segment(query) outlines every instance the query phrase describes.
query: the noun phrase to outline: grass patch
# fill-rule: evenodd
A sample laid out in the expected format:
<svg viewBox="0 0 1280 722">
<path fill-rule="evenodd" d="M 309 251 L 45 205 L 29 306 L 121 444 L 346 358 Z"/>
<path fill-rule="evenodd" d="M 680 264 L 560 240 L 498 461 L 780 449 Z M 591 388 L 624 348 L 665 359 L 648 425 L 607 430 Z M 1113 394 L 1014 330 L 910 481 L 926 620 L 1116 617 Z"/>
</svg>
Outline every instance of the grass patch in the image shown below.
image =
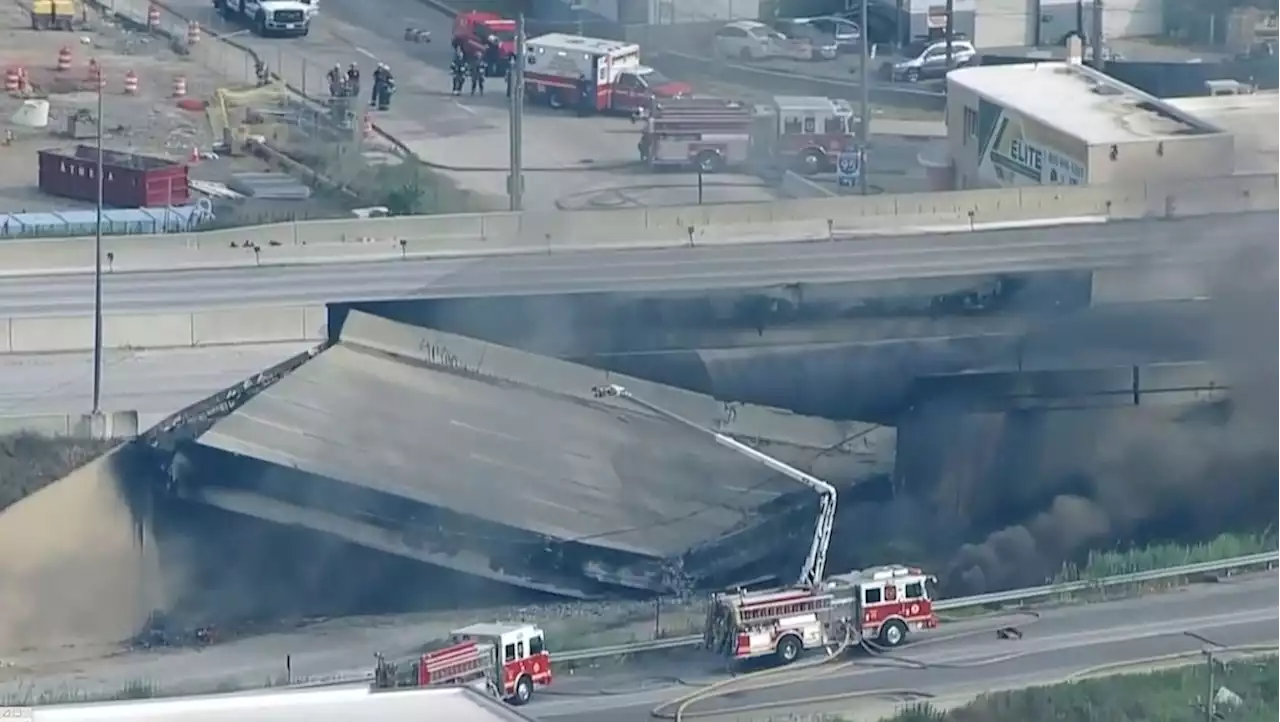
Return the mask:
<svg viewBox="0 0 1280 722">
<path fill-rule="evenodd" d="M 1119 551 L 1091 552 L 1083 564 L 1065 564 L 1050 583 L 1058 583 L 1099 579 L 1108 577 L 1220 560 L 1277 550 L 1277 538 L 1267 533 L 1255 535 L 1247 534 L 1223 534 L 1208 542 L 1193 545 L 1161 544 Z"/>
<path fill-rule="evenodd" d="M 890 718 L 886 722 L 1027 722 L 1038 720 L 1062 722 L 1202 722 L 1206 717 L 1204 705 L 1208 686 L 1208 669 L 1204 663 L 1164 671 L 1121 675 L 983 695 L 971 703 L 949 710 L 939 710 L 927 704 L 911 707 Z M 1277 659 L 1273 657 L 1265 660 L 1247 660 L 1214 665 L 1215 698 L 1223 687 L 1239 697 L 1239 704 L 1215 704 L 1216 718 L 1236 722 L 1274 722 L 1280 713 Z M 840 717 L 828 717 L 833 722 L 845 719 Z"/>
<path fill-rule="evenodd" d="M 0 436 L 0 511 L 59 479 L 111 449 L 117 442 L 82 438 L 57 438 L 28 433 Z"/>
</svg>

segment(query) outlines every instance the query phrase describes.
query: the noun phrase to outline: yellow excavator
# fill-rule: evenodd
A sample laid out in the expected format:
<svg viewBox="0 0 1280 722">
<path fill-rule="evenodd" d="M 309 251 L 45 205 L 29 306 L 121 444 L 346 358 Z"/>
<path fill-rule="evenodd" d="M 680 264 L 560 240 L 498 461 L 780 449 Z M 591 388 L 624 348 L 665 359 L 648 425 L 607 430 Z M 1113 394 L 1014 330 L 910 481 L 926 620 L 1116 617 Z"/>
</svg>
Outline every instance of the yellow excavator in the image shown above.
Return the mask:
<svg viewBox="0 0 1280 722">
<path fill-rule="evenodd" d="M 76 0 L 32 0 L 31 11 L 31 26 L 33 30 L 55 30 L 72 31 L 75 19 L 80 15 Z"/>
</svg>

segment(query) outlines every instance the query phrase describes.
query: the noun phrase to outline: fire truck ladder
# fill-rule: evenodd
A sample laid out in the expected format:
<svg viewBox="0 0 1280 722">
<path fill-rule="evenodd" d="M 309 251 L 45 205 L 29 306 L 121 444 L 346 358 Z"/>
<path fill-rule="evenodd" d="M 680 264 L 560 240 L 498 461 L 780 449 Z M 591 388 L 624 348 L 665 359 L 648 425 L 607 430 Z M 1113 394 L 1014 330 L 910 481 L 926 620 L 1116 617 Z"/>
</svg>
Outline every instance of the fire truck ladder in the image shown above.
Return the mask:
<svg viewBox="0 0 1280 722">
<path fill-rule="evenodd" d="M 740 102 L 709 98 L 686 98 L 657 102 L 652 113 L 652 131 L 664 134 L 674 134 L 694 132 L 709 133 L 746 133 L 750 131 L 753 114 L 751 107 Z"/>
<path fill-rule="evenodd" d="M 824 578 L 826 560 L 835 518 L 837 491 L 832 485 L 748 446 L 728 436 L 700 425 L 679 415 L 636 397 L 620 385 L 593 386 L 593 393 L 597 398 L 612 397 L 624 399 L 646 410 L 705 434 L 709 434 L 720 444 L 785 476 L 801 483 L 818 493 L 820 501 L 816 527 L 808 555 L 801 569 L 798 582 L 801 587 L 816 588 Z"/>
</svg>

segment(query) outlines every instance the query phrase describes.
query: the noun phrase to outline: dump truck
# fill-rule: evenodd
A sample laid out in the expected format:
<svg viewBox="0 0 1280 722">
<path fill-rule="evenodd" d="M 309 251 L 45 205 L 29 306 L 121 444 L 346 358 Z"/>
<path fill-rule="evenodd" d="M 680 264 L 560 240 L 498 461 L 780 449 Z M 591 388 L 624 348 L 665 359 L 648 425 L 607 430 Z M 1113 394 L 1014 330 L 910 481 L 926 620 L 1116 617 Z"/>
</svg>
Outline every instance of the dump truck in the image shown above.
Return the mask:
<svg viewBox="0 0 1280 722">
<path fill-rule="evenodd" d="M 33 30 L 56 30 L 69 31 L 73 29 L 73 25 L 80 12 L 76 0 L 33 0 L 31 8 L 31 26 Z"/>
</svg>

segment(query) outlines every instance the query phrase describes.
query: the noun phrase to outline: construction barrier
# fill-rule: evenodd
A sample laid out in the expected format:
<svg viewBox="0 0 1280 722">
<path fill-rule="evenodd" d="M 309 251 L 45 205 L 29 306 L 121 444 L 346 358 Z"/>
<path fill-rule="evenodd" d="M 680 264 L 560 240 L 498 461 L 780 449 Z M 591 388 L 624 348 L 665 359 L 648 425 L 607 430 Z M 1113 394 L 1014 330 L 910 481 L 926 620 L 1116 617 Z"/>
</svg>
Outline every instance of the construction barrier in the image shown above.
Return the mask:
<svg viewBox="0 0 1280 722">
<path fill-rule="evenodd" d="M 70 71 L 73 60 L 72 53 L 69 47 L 63 46 L 58 53 L 56 64 L 56 70 L 60 72 Z"/>
<path fill-rule="evenodd" d="M 172 86 L 172 96 L 175 98 L 182 98 L 186 96 L 187 92 L 187 82 L 184 75 L 177 75 L 173 77 Z"/>
<path fill-rule="evenodd" d="M 199 22 L 190 22 L 187 29 L 186 41 L 188 45 L 196 45 L 201 39 L 201 28 Z"/>
<path fill-rule="evenodd" d="M 160 25 L 160 12 L 158 7 L 154 5 L 150 5 L 148 9 L 146 23 L 149 30 L 154 31 L 158 29 Z"/>
<path fill-rule="evenodd" d="M 138 86 L 139 82 L 138 77 L 133 70 L 129 70 L 126 74 L 124 80 L 124 92 L 128 95 L 136 95 L 138 92 Z"/>
<path fill-rule="evenodd" d="M 19 94 L 22 90 L 22 78 L 23 68 L 11 67 L 6 69 L 5 76 L 5 92 L 12 95 Z"/>
</svg>

